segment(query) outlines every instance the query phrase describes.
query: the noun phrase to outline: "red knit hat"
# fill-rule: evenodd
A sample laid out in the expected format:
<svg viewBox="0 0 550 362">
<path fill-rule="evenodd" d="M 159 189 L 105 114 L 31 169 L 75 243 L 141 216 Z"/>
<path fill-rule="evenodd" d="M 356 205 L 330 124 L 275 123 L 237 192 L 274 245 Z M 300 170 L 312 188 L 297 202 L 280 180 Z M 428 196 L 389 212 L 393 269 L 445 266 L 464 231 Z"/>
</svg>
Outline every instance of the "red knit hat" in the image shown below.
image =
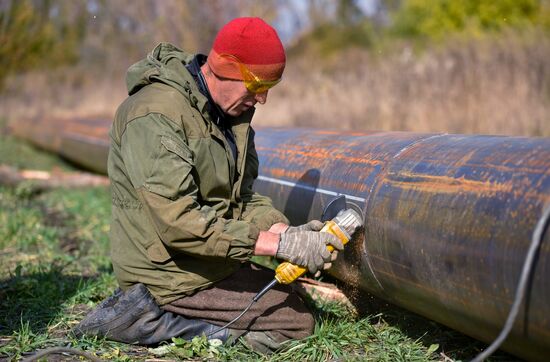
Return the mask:
<svg viewBox="0 0 550 362">
<path fill-rule="evenodd" d="M 252 73 L 262 80 L 273 81 L 280 79 L 283 73 L 286 60 L 284 48 L 275 30 L 262 19 L 255 17 L 244 17 L 232 20 L 219 31 L 215 39 L 207 61 L 210 67 L 215 74 L 221 77 L 232 79 L 242 80 L 243 78 L 240 68 L 235 60 L 242 62 Z"/>
</svg>

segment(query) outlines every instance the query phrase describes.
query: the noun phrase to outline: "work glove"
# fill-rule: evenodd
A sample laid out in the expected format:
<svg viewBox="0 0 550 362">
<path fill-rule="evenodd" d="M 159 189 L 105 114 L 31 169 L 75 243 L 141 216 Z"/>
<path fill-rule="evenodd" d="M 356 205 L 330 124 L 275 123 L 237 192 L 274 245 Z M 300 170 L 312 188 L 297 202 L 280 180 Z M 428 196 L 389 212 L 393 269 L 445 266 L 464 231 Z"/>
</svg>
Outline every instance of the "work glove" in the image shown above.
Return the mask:
<svg viewBox="0 0 550 362">
<path fill-rule="evenodd" d="M 288 227 L 285 233 L 292 233 L 300 231 L 319 231 L 323 228 L 324 224 L 324 223 L 318 220 L 312 220 L 307 223 L 299 226 L 292 226 Z"/>
<path fill-rule="evenodd" d="M 339 238 L 332 234 L 327 232 L 307 231 L 298 231 L 289 233 L 285 232 L 281 236 L 276 257 L 307 268 L 310 273 L 314 274 L 318 271 L 326 269 L 330 267 L 333 260 L 333 255 L 327 249 L 327 245 L 331 245 L 337 250 L 343 250 L 343 243 Z"/>
</svg>

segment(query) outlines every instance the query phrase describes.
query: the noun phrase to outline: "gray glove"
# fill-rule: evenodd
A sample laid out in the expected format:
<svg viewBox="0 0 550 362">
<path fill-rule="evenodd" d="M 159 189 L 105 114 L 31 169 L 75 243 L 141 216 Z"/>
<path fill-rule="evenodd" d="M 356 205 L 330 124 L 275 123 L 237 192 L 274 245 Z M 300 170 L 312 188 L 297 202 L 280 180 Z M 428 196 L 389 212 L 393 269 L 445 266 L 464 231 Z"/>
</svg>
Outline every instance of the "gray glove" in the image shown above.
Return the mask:
<svg viewBox="0 0 550 362">
<path fill-rule="evenodd" d="M 285 233 L 292 233 L 300 231 L 319 231 L 323 228 L 324 224 L 324 223 L 318 220 L 312 220 L 307 223 L 299 226 L 292 226 L 288 227 Z"/>
<path fill-rule="evenodd" d="M 331 245 L 337 250 L 343 250 L 343 244 L 339 238 L 328 232 L 304 231 L 298 231 L 290 233 L 283 233 L 280 240 L 276 257 L 307 268 L 310 273 L 314 274 L 319 270 L 324 269 L 326 263 L 329 268 L 333 257 L 327 249 L 327 245 Z"/>
</svg>

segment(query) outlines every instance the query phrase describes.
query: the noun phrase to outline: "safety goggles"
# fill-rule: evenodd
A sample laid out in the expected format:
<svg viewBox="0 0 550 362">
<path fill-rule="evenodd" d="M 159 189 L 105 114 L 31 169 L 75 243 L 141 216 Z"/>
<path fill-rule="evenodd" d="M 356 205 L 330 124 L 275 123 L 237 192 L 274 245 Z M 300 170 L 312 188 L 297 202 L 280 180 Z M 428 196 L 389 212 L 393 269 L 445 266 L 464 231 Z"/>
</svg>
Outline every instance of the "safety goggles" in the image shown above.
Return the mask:
<svg viewBox="0 0 550 362">
<path fill-rule="evenodd" d="M 246 88 L 249 92 L 257 94 L 265 92 L 277 84 L 282 80 L 278 79 L 273 81 L 262 80 L 246 67 L 236 56 L 228 54 L 221 54 L 220 56 L 231 60 L 238 64 L 244 83 Z"/>
</svg>

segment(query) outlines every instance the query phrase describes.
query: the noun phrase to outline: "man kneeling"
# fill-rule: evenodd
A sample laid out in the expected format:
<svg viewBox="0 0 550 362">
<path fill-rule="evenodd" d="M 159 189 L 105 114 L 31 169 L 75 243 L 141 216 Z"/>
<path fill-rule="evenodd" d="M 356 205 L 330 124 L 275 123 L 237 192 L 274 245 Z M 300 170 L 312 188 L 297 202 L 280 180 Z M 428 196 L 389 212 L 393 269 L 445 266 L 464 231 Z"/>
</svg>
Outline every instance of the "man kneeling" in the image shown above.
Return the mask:
<svg viewBox="0 0 550 362">
<path fill-rule="evenodd" d="M 271 256 L 305 266 L 313 273 L 321 269 L 332 257 L 325 247 L 329 244 L 341 250 L 341 242 L 334 235 L 319 232 L 323 224 L 316 221 L 297 227 L 289 227 L 287 218 L 273 207 L 270 199 L 252 191 L 252 185 L 258 174 L 258 159 L 254 143 L 254 132 L 250 125 L 256 104 L 266 103 L 269 90 L 281 80 L 286 60 L 284 49 L 275 30 L 260 18 L 238 18 L 228 23 L 220 30 L 208 55 L 187 53 L 168 43 L 161 43 L 144 59 L 131 66 L 127 74 L 128 97 L 117 110 L 110 134 L 111 140 L 108 167 L 112 196 L 111 253 L 114 271 L 121 288 L 86 317 L 75 329 L 76 334 L 92 334 L 127 343 L 155 344 L 173 337 L 190 338 L 200 334 L 226 341 L 241 337 L 254 349 L 265 352 L 277 349 L 284 340 L 304 338 L 312 333 L 314 320 L 302 300 L 288 286 L 278 285 L 257 302 L 245 315 L 229 328 L 213 333 L 239 314 L 259 291 L 273 278 L 274 272 L 247 262 L 254 255 Z"/>
</svg>

